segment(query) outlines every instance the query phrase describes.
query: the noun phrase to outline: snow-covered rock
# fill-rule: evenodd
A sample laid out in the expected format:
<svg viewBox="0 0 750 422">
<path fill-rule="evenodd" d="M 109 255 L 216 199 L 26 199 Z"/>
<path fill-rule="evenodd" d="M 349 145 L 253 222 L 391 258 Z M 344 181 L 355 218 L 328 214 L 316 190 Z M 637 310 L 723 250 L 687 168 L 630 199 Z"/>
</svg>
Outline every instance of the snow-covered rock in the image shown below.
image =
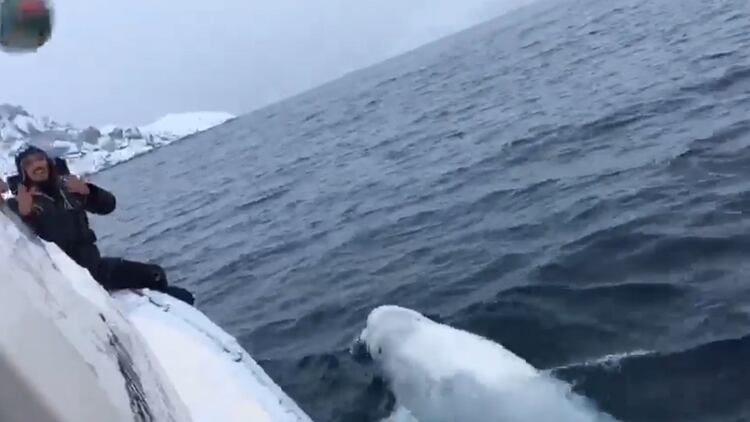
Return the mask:
<svg viewBox="0 0 750 422">
<path fill-rule="evenodd" d="M 151 124 L 140 127 L 141 130 L 155 135 L 176 136 L 184 137 L 197 132 L 202 131 L 222 123 L 235 117 L 234 115 L 223 112 L 190 112 L 188 113 L 175 113 L 169 114 Z"/>
<path fill-rule="evenodd" d="M 79 138 L 82 142 L 93 144 L 97 144 L 102 135 L 99 129 L 93 127 L 89 127 L 80 133 Z"/>
<path fill-rule="evenodd" d="M 198 112 L 169 114 L 153 123 L 138 127 L 119 127 L 115 125 L 108 125 L 100 127 L 77 128 L 69 124 L 58 123 L 46 117 L 35 117 L 20 106 L 0 104 L 0 174 L 3 178 L 15 173 L 14 157 L 18 150 L 28 144 L 34 144 L 48 151 L 52 154 L 64 157 L 68 161 L 71 171 L 77 174 L 91 174 L 144 153 L 233 119 L 234 115 L 222 112 Z"/>
</svg>

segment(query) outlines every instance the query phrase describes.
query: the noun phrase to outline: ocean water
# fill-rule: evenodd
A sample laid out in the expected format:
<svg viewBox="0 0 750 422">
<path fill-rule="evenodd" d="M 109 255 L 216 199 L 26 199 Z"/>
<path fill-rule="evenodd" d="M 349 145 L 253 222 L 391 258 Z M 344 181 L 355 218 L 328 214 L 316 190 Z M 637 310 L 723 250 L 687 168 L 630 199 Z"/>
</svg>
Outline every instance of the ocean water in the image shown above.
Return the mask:
<svg viewBox="0 0 750 422">
<path fill-rule="evenodd" d="M 200 308 L 238 338 L 264 367 L 316 421 L 375 421 L 387 415 L 394 401 L 378 376 L 349 357 L 348 348 L 372 308 L 385 303 L 405 306 L 495 340 L 538 367 L 552 372 L 623 421 L 750 421 L 750 259 L 750 8 L 746 1 L 668 0 L 546 0 L 185 140 L 99 174 L 95 180 L 118 194 L 119 209 L 113 216 L 94 219 L 104 253 L 163 263 L 173 282 L 195 290 Z"/>
</svg>

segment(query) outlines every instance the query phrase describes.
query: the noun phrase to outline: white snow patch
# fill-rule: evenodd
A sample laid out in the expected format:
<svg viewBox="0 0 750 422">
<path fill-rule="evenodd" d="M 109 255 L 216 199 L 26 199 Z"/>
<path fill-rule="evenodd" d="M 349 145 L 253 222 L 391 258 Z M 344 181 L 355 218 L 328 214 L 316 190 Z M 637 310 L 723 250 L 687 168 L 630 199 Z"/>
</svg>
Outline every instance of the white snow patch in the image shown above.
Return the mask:
<svg viewBox="0 0 750 422">
<path fill-rule="evenodd" d="M 118 128 L 118 126 L 113 124 L 109 124 L 107 125 L 99 126 L 98 129 L 103 135 L 106 135 Z"/>
<path fill-rule="evenodd" d="M 189 112 L 187 113 L 175 113 L 169 114 L 150 124 L 140 127 L 140 130 L 145 133 L 160 134 L 172 134 L 182 137 L 205 130 L 223 123 L 236 117 L 232 114 L 224 112 Z"/>
</svg>

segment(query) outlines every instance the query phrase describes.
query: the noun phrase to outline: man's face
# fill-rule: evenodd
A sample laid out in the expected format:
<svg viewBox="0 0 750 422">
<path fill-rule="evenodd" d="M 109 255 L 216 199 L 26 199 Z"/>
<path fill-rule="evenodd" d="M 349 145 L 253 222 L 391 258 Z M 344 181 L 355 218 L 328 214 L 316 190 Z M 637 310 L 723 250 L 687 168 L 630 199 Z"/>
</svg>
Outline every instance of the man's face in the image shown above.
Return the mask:
<svg viewBox="0 0 750 422">
<path fill-rule="evenodd" d="M 47 159 L 45 155 L 40 153 L 33 153 L 21 159 L 21 166 L 27 178 L 36 183 L 45 182 L 49 176 L 49 168 Z"/>
</svg>

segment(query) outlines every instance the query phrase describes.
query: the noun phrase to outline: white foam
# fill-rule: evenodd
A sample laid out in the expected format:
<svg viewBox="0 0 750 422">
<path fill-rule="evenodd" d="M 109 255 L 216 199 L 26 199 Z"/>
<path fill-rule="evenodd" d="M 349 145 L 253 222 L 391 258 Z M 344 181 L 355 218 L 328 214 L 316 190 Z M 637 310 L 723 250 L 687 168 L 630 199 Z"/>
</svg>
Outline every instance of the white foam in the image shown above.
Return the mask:
<svg viewBox="0 0 750 422">
<path fill-rule="evenodd" d="M 624 352 L 615 354 L 611 354 L 581 363 L 574 363 L 553 368 L 552 370 L 555 371 L 576 367 L 590 367 L 595 366 L 610 370 L 615 370 L 619 369 L 622 362 L 629 359 L 651 355 L 655 353 L 654 351 L 642 350 L 635 350 L 630 352 Z"/>
<path fill-rule="evenodd" d="M 385 418 L 380 421 L 382 422 L 419 422 L 414 417 L 409 411 L 409 410 L 399 405 L 393 412 L 392 414 Z"/>
<path fill-rule="evenodd" d="M 422 422 L 474 421 L 533 422 L 543 421 L 576 422 L 613 421 L 611 417 L 596 410 L 590 402 L 572 392 L 570 385 L 539 371 L 524 360 L 500 345 L 477 335 L 435 322 L 412 310 L 394 306 L 381 306 L 371 312 L 360 338 L 395 394 L 399 408 L 396 416 L 405 421 L 410 417 Z"/>
</svg>

